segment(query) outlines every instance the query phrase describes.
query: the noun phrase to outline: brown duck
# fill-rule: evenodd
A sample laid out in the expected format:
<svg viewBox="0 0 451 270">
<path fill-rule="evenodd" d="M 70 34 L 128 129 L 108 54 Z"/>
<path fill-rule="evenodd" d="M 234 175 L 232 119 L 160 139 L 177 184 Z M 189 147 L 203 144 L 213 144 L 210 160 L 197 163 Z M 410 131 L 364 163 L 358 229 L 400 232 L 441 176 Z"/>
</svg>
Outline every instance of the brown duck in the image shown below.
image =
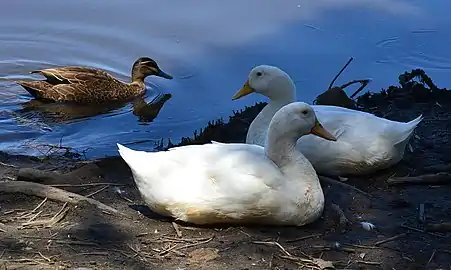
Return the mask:
<svg viewBox="0 0 451 270">
<path fill-rule="evenodd" d="M 131 72 L 131 83 L 125 83 L 117 79 L 110 75 L 105 71 L 93 68 L 77 66 L 71 66 L 52 68 L 33 71 L 30 73 L 39 73 L 47 79 L 43 81 L 27 81 L 21 80 L 15 81 L 28 91 L 31 95 L 37 99 L 49 101 L 60 102 L 95 103 L 103 103 L 115 101 L 125 101 L 143 95 L 146 89 L 144 79 L 148 76 L 153 75 L 169 79 L 174 78 L 160 69 L 155 61 L 147 57 L 140 57 L 133 65 Z"/>
</svg>

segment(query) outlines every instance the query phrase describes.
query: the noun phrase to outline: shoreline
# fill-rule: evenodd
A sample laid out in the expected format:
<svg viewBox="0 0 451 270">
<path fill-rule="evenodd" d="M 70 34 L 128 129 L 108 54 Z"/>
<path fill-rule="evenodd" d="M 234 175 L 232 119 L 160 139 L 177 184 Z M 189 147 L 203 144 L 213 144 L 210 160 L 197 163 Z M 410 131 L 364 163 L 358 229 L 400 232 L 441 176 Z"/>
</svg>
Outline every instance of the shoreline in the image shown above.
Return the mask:
<svg viewBox="0 0 451 270">
<path fill-rule="evenodd" d="M 83 160 L 68 153 L 61 156 L 38 157 L 0 153 L 0 172 L 4 181 L 0 182 L 0 267 L 30 269 L 39 265 L 40 269 L 74 269 L 81 266 L 90 269 L 244 269 L 293 269 L 299 265 L 320 268 L 319 263 L 348 269 L 404 269 L 407 265 L 413 269 L 437 269 L 447 267 L 451 258 L 451 253 L 448 249 L 451 229 L 443 225 L 450 224 L 451 196 L 449 181 L 451 177 L 451 157 L 447 139 L 451 136 L 451 91 L 438 88 L 417 69 L 413 75 L 422 75 L 424 83 L 411 80 L 411 73 L 401 74 L 399 86 L 392 86 L 378 93 L 366 93 L 357 98 L 359 109 L 393 120 L 408 121 L 423 113 L 424 118 L 415 131 L 404 157 L 398 164 L 386 170 L 362 177 L 349 177 L 346 182 L 322 181 L 322 185 L 326 200 L 326 206 L 321 218 L 313 223 L 302 227 L 252 226 L 212 226 L 203 227 L 177 222 L 170 218 L 156 215 L 144 203 L 136 187 L 128 167 L 119 155 L 92 160 Z M 248 126 L 266 103 L 258 103 L 233 114 L 228 121 L 216 120 L 190 138 L 182 138 L 175 146 L 207 143 L 213 140 L 225 142 L 244 142 Z M 75 197 L 82 201 L 69 200 Z"/>
</svg>

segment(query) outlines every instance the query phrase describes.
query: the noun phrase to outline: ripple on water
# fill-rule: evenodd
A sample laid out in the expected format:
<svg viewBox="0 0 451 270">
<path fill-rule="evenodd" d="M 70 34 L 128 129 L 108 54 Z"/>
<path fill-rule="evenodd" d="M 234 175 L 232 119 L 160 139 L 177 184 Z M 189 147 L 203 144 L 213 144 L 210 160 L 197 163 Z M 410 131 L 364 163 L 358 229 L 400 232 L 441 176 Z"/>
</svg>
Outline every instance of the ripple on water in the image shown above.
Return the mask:
<svg viewBox="0 0 451 270">
<path fill-rule="evenodd" d="M 407 32 L 399 36 L 386 38 L 375 43 L 375 46 L 381 50 L 381 57 L 375 61 L 379 63 L 396 65 L 404 69 L 409 69 L 420 68 L 429 71 L 446 71 L 451 69 L 451 51 L 443 51 L 444 47 L 451 47 L 451 37 L 443 32 L 433 29 L 418 29 Z"/>
</svg>

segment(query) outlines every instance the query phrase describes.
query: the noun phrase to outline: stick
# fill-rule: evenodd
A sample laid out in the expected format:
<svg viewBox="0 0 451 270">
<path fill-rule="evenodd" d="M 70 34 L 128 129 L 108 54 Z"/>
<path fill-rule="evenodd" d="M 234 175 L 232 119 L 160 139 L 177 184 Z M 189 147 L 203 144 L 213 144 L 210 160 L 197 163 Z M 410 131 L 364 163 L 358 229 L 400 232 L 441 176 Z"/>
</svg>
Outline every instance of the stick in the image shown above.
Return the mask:
<svg viewBox="0 0 451 270">
<path fill-rule="evenodd" d="M 444 238 L 445 236 L 438 234 L 437 233 L 429 232 L 416 228 L 403 224 L 401 225 L 400 226 L 400 227 L 414 231 L 422 233 L 427 233 L 431 235 L 439 237 Z"/>
<path fill-rule="evenodd" d="M 101 188 L 100 189 L 89 194 L 85 196 L 86 198 L 91 197 L 94 195 L 99 193 L 109 187 L 110 186 L 105 186 Z"/>
<path fill-rule="evenodd" d="M 378 246 L 384 243 L 385 243 L 396 240 L 397 239 L 403 237 L 407 235 L 406 233 L 401 233 L 401 234 L 388 238 L 384 240 L 379 241 L 374 244 L 374 246 Z"/>
<path fill-rule="evenodd" d="M 359 189 L 355 187 L 350 185 L 343 182 L 338 181 L 328 177 L 320 175 L 318 175 L 318 178 L 325 183 L 333 185 L 338 185 L 347 189 L 350 189 L 362 194 L 368 197 L 372 197 L 371 194 L 370 194 Z"/>
<path fill-rule="evenodd" d="M 100 169 L 97 165 L 91 163 L 81 167 L 71 172 L 63 174 L 55 171 L 45 171 L 32 168 L 22 168 L 18 170 L 17 176 L 17 180 L 33 182 L 49 184 L 55 184 L 63 182 L 67 183 L 71 183 L 75 178 L 81 179 L 87 176 L 98 176 L 101 174 Z"/>
<path fill-rule="evenodd" d="M 443 222 L 445 223 L 429 224 L 426 226 L 425 227 L 425 231 L 430 232 L 450 232 L 451 230 L 451 222 Z"/>
<path fill-rule="evenodd" d="M 426 265 L 426 267 L 431 263 L 436 253 L 436 249 L 435 248 L 429 259 Z"/>
<path fill-rule="evenodd" d="M 451 184 L 451 174 L 443 172 L 439 173 L 433 174 L 427 174 L 418 176 L 404 177 L 393 177 L 388 179 L 387 182 L 390 185 L 402 185 L 406 184 L 417 185 L 432 185 Z"/>
<path fill-rule="evenodd" d="M 420 223 L 424 223 L 425 221 L 425 206 L 424 204 L 420 204 L 419 207 L 419 217 L 418 215 L 419 221 Z"/>
<path fill-rule="evenodd" d="M 128 186 L 128 184 L 109 183 L 108 183 L 88 183 L 84 184 L 57 184 L 51 185 L 49 186 L 56 187 L 86 187 L 99 186 L 103 185 L 114 186 Z"/>
<path fill-rule="evenodd" d="M 271 246 L 275 246 L 279 248 L 286 256 L 291 257 L 295 257 L 292 255 L 283 247 L 277 242 L 272 241 L 268 242 L 260 241 L 252 241 L 252 243 L 257 244 Z"/>
<path fill-rule="evenodd" d="M 356 262 L 356 263 L 370 265 L 381 265 L 381 263 L 379 262 L 375 262 L 365 261 L 359 260 L 357 261 Z"/>
<path fill-rule="evenodd" d="M 44 205 L 47 200 L 47 196 L 46 198 L 44 198 L 42 202 L 37 205 L 32 211 L 19 217 L 20 218 L 25 218 L 29 216 L 39 209 L 42 205 Z"/>
<path fill-rule="evenodd" d="M 344 89 L 349 86 L 356 83 L 361 83 L 361 85 L 350 97 L 351 99 L 363 90 L 363 89 L 372 81 L 368 79 L 365 79 L 361 80 L 354 80 L 347 83 L 341 86 L 340 88 Z"/>
<path fill-rule="evenodd" d="M 178 226 L 179 225 L 174 222 L 172 222 L 172 225 L 176 233 L 179 238 L 183 238 L 181 237 L 183 236 L 181 231 L 180 230 Z"/>
<path fill-rule="evenodd" d="M 17 180 L 33 182 L 38 183 L 42 183 L 51 184 L 60 181 L 66 182 L 70 182 L 71 179 L 67 179 L 67 178 L 68 177 L 63 174 L 55 172 L 49 171 L 45 171 L 32 168 L 20 168 L 17 174 Z"/>
<path fill-rule="evenodd" d="M 297 238 L 293 239 L 286 240 L 287 243 L 290 243 L 304 240 L 320 236 L 324 235 L 322 234 L 313 234 L 315 235 L 310 235 Z"/>
<path fill-rule="evenodd" d="M 330 84 L 328 88 L 329 89 L 331 89 L 333 85 L 338 78 L 341 74 L 347 67 L 347 66 L 352 62 L 353 58 L 352 56 L 345 65 L 333 79 Z"/>
<path fill-rule="evenodd" d="M 10 181 L 6 182 L 0 182 L 0 191 L 7 193 L 20 193 L 28 195 L 35 196 L 43 198 L 47 197 L 48 199 L 63 202 L 74 204 L 78 204 L 84 202 L 93 205 L 99 209 L 119 215 L 126 216 L 117 210 L 98 201 L 93 199 L 87 198 L 84 196 L 57 188 L 35 183 L 23 181 Z"/>
</svg>

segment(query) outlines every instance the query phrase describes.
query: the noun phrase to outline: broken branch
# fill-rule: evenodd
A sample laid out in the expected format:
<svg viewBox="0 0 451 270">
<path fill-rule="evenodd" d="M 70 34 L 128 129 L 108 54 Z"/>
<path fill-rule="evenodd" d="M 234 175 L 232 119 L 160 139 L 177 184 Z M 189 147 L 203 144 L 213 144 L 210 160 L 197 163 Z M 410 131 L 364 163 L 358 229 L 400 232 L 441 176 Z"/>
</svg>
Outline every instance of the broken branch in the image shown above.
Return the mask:
<svg viewBox="0 0 451 270">
<path fill-rule="evenodd" d="M 433 174 L 428 174 L 416 176 L 404 177 L 393 177 L 388 179 L 387 182 L 390 185 L 401 185 L 405 184 L 418 185 L 432 185 L 451 184 L 451 174 L 443 172 L 439 173 Z"/>
<path fill-rule="evenodd" d="M 9 181 L 5 182 L 0 182 L 0 191 L 7 193 L 20 193 L 28 195 L 35 196 L 52 200 L 74 204 L 78 204 L 84 202 L 92 205 L 102 210 L 116 214 L 126 216 L 117 210 L 98 201 L 81 195 L 63 190 L 58 188 L 40 184 L 31 182 L 21 181 Z"/>
<path fill-rule="evenodd" d="M 355 187 L 350 185 L 328 177 L 324 176 L 318 175 L 319 180 L 325 183 L 333 185 L 338 185 L 347 189 L 350 189 L 362 194 L 368 197 L 372 197 L 370 196 L 372 195 L 359 189 Z"/>
<path fill-rule="evenodd" d="M 353 59 L 353 57 L 350 57 L 350 59 L 348 61 L 343 67 L 337 74 L 333 79 L 330 84 L 328 88 L 329 89 L 331 89 L 333 85 L 338 78 L 341 74 L 347 67 L 352 61 Z"/>
</svg>

